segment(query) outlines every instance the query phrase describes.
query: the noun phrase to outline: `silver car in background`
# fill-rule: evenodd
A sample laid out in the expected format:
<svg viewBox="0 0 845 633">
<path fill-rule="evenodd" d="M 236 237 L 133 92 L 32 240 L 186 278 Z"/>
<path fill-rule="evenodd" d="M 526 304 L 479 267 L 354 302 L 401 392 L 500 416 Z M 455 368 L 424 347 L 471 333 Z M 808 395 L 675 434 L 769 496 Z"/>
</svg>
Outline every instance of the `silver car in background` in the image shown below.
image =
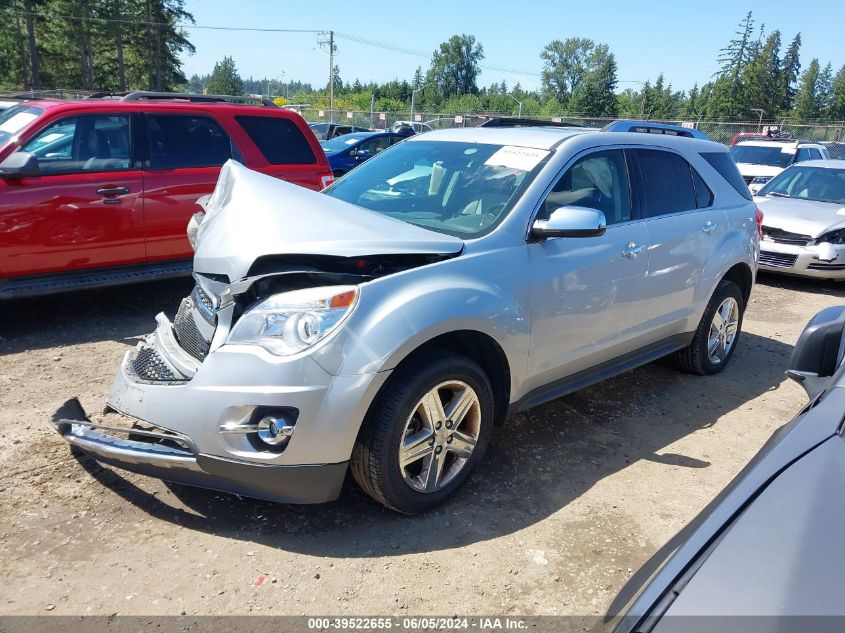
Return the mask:
<svg viewBox="0 0 845 633">
<path fill-rule="evenodd" d="M 819 160 L 793 165 L 776 176 L 754 198 L 764 215 L 759 266 L 761 270 L 818 278 L 845 279 L 845 161 L 833 160 Z"/>
<path fill-rule="evenodd" d="M 103 462 L 169 480 L 284 502 L 323 502 L 337 498 L 348 467 L 365 492 L 392 509 L 407 513 L 425 511 L 453 495 L 480 462 L 494 427 L 510 415 L 670 354 L 691 374 L 721 372 L 733 355 L 756 272 L 760 215 L 724 146 L 704 140 L 638 133 L 587 132 L 554 128 L 470 128 L 428 132 L 393 146 L 344 176 L 320 194 L 227 163 L 195 234 L 194 292 L 181 303 L 173 322 L 160 313 L 156 331 L 123 359 L 103 417 L 91 421 L 77 400 L 70 400 L 53 416 L 53 425 L 67 441 Z"/>
</svg>

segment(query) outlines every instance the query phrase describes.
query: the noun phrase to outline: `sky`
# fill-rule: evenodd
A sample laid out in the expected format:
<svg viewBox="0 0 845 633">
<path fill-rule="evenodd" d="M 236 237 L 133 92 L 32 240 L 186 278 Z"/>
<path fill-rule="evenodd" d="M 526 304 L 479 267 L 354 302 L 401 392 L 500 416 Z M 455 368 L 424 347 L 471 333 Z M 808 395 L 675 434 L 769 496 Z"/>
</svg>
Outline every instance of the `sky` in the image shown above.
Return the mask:
<svg viewBox="0 0 845 633">
<path fill-rule="evenodd" d="M 186 0 L 185 7 L 200 26 L 337 31 L 337 63 L 343 81 L 382 82 L 397 78 L 410 80 L 417 66 L 428 67 L 431 53 L 453 34 L 472 34 L 485 47 L 480 87 L 504 80 L 512 88 L 518 81 L 524 89 L 539 88 L 542 64 L 539 54 L 546 42 L 577 36 L 608 44 L 617 59 L 620 90 L 654 79 L 661 71 L 675 89 L 685 90 L 708 81 L 718 69 L 718 50 L 727 44 L 748 9 L 753 11 L 757 26 L 764 22 L 767 32 L 780 28 L 785 47 L 798 30 L 802 36 L 801 60 L 804 67 L 816 56 L 823 66 L 831 60 L 835 71 L 845 63 L 841 26 L 845 21 L 844 0 L 744 0 L 711 0 L 705 3 L 676 0 L 604 1 L 524 0 L 520 2 L 435 0 L 401 3 L 366 0 L 323 0 L 319 3 L 284 0 Z M 245 32 L 193 28 L 187 31 L 197 53 L 183 57 L 185 75 L 210 73 L 216 61 L 227 55 L 233 57 L 241 75 L 307 81 L 316 87 L 328 81 L 328 57 L 318 49 L 318 35 L 311 33 Z M 423 56 L 367 45 L 343 36 L 360 38 L 424 54 Z"/>
</svg>

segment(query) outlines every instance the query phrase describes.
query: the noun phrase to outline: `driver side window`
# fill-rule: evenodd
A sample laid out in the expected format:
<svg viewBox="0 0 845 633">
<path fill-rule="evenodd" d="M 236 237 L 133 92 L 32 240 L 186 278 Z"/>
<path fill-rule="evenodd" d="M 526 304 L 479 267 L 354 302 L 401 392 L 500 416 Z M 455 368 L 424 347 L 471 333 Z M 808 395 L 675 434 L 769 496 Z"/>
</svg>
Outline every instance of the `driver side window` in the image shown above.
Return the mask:
<svg viewBox="0 0 845 633">
<path fill-rule="evenodd" d="M 604 213 L 608 225 L 626 222 L 632 219 L 626 162 L 623 150 L 605 150 L 588 154 L 579 159 L 561 177 L 547 196 L 539 215 L 539 219 L 547 219 L 555 209 L 565 206 L 580 206 L 598 210 Z"/>
<path fill-rule="evenodd" d="M 30 152 L 37 158 L 42 175 L 52 175 L 125 170 L 130 168 L 130 136 L 129 115 L 113 115 L 86 115 L 61 119 L 45 128 L 22 147 L 22 151 Z"/>
</svg>

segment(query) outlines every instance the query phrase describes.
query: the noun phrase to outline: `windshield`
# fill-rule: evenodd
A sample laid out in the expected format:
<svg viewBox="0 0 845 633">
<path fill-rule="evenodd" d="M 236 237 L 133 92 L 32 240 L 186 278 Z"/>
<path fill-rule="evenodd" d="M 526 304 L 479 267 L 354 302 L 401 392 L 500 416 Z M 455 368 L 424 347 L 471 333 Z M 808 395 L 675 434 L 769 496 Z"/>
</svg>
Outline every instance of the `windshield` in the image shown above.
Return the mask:
<svg viewBox="0 0 845 633">
<path fill-rule="evenodd" d="M 324 149 L 329 151 L 336 152 L 342 151 L 368 137 L 370 135 L 366 133 L 353 133 L 340 136 L 337 136 L 330 140 L 321 142 L 321 144 Z"/>
<path fill-rule="evenodd" d="M 792 163 L 794 156 L 795 148 L 791 146 L 784 146 L 774 144 L 770 146 L 736 145 L 730 149 L 730 154 L 736 163 L 741 163 L 782 167 L 787 167 Z"/>
<path fill-rule="evenodd" d="M 43 113 L 43 109 L 35 107 L 19 105 L 11 107 L 4 111 L 0 112 L 0 145 L 4 144 L 12 137 L 25 127 L 29 123 Z"/>
<path fill-rule="evenodd" d="M 421 140 L 397 144 L 348 173 L 324 192 L 329 195 L 379 213 L 439 232 L 464 238 L 478 237 L 492 230 L 507 214 L 543 165 L 550 152 L 537 149 L 496 145 Z"/>
<path fill-rule="evenodd" d="M 761 189 L 758 195 L 780 196 L 840 204 L 845 204 L 845 168 L 837 169 L 803 166 L 793 166 L 775 177 Z"/>
</svg>

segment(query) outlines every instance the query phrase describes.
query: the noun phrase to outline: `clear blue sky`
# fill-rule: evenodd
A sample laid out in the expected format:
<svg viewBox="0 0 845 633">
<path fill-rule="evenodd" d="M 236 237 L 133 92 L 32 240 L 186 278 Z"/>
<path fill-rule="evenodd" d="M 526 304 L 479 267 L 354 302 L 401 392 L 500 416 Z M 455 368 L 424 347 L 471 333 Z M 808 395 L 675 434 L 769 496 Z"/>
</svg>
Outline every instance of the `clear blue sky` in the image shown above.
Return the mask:
<svg viewBox="0 0 845 633">
<path fill-rule="evenodd" d="M 510 87 L 519 81 L 524 88 L 539 87 L 540 51 L 549 40 L 578 36 L 608 44 L 617 57 L 619 89 L 638 86 L 624 81 L 653 80 L 661 71 L 677 90 L 707 81 L 717 69 L 717 51 L 727 43 L 747 10 L 752 10 L 758 26 L 764 22 L 767 30 L 780 29 L 785 47 L 798 30 L 802 35 L 801 61 L 804 68 L 814 56 L 824 65 L 831 60 L 836 71 L 845 61 L 842 30 L 845 19 L 845 0 L 788 1 L 784 0 L 714 0 L 694 5 L 680 0 L 590 1 L 539 0 L 470 2 L 434 0 L 410 2 L 388 2 L 323 0 L 319 3 L 261 0 L 187 0 L 186 7 L 199 25 L 330 30 L 430 54 L 442 42 L 455 33 L 473 34 L 484 47 L 484 65 L 527 72 L 522 75 L 484 68 L 480 86 L 505 79 Z M 321 86 L 328 80 L 328 58 L 317 50 L 315 34 L 240 32 L 191 29 L 189 35 L 197 54 L 183 58 L 186 75 L 208 73 L 218 59 L 231 54 L 242 76 L 275 77 L 284 71 L 286 80 L 297 79 Z M 386 50 L 339 38 L 337 63 L 343 81 L 385 81 L 395 78 L 411 78 L 416 67 L 428 68 L 428 58 Z"/>
</svg>

